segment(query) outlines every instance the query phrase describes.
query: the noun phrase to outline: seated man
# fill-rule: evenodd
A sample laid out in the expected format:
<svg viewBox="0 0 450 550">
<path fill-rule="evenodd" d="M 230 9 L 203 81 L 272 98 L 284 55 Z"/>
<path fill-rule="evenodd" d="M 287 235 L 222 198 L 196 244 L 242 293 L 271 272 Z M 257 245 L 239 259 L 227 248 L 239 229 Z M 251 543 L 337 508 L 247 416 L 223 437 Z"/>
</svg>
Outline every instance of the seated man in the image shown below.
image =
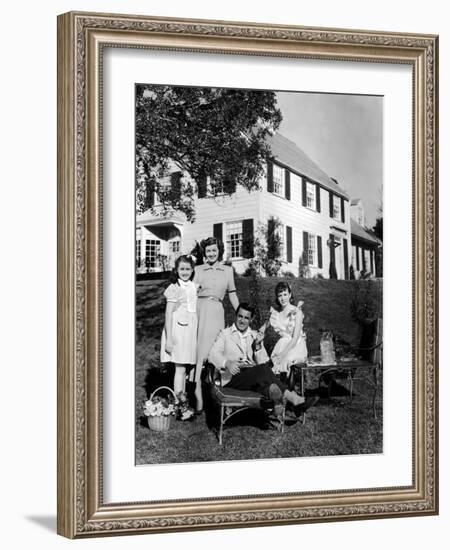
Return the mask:
<svg viewBox="0 0 450 550">
<path fill-rule="evenodd" d="M 268 363 L 269 359 L 262 342 L 265 334 L 259 333 L 249 327 L 254 314 L 254 309 L 246 303 L 241 303 L 236 310 L 235 324 L 222 330 L 219 334 L 210 351 L 208 359 L 222 373 L 222 383 L 224 387 L 257 392 L 279 404 L 284 399 L 292 404 L 297 412 L 302 412 L 299 408 L 305 401 L 303 397 L 292 391 L 276 377 Z"/>
</svg>

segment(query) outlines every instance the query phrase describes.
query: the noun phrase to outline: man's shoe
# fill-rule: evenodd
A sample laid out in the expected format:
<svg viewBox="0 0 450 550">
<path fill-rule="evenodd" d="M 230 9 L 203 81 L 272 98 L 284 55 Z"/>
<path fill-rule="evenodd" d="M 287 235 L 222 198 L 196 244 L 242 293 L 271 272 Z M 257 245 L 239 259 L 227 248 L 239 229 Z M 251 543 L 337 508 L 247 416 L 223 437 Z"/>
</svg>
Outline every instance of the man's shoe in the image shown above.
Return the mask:
<svg viewBox="0 0 450 550">
<path fill-rule="evenodd" d="M 304 403 L 293 407 L 294 412 L 297 417 L 304 413 L 310 408 L 316 404 L 320 399 L 320 398 L 317 394 L 313 396 L 307 397 Z"/>
<path fill-rule="evenodd" d="M 312 407 L 320 400 L 320 396 L 316 395 L 313 395 L 305 399 L 305 405 L 304 403 L 306 410 L 307 410 Z"/>
</svg>

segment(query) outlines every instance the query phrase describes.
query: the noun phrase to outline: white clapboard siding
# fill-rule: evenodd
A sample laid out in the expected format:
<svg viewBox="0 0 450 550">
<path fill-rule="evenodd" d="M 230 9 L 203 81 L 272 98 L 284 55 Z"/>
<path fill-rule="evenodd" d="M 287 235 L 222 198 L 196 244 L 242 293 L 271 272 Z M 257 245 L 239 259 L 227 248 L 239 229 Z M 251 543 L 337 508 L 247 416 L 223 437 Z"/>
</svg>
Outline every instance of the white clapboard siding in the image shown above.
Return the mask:
<svg viewBox="0 0 450 550">
<path fill-rule="evenodd" d="M 285 225 L 292 227 L 292 246 L 293 254 L 292 263 L 286 264 L 286 270 L 298 275 L 300 258 L 303 251 L 303 231 L 322 237 L 322 268 L 320 269 L 316 266 L 310 266 L 311 275 L 320 274 L 327 278 L 329 274 L 329 267 L 330 255 L 327 243 L 332 226 L 338 227 L 344 230 L 343 237 L 350 241 L 349 201 L 345 201 L 345 223 L 330 217 L 329 212 L 329 192 L 321 187 L 320 192 L 321 212 L 302 206 L 302 177 L 291 173 L 290 179 L 291 183 L 291 193 L 290 200 L 283 197 L 267 191 L 267 184 L 262 184 L 261 201 L 261 222 L 266 223 L 273 217 L 278 218 Z"/>
<path fill-rule="evenodd" d="M 214 224 L 221 223 L 225 224 L 231 221 L 240 221 L 246 219 L 253 219 L 256 227 L 259 207 L 258 202 L 259 192 L 255 191 L 249 192 L 239 185 L 236 191 L 232 196 L 225 195 L 214 197 L 207 197 L 195 200 L 196 219 L 193 223 L 189 222 L 185 222 L 183 229 L 182 242 L 182 249 L 184 253 L 191 251 L 195 245 L 195 241 L 200 241 L 209 237 L 213 236 L 213 228 Z M 240 271 L 245 269 L 247 262 L 243 261 L 239 261 Z M 223 231 L 224 241 L 226 233 L 224 226 Z"/>
</svg>

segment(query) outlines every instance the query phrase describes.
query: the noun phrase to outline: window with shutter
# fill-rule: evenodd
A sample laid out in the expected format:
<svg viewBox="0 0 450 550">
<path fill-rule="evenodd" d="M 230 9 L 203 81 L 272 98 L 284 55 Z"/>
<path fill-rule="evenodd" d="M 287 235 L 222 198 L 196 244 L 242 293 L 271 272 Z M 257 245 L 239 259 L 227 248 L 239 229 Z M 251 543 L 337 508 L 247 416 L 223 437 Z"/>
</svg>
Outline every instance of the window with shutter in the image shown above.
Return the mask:
<svg viewBox="0 0 450 550">
<path fill-rule="evenodd" d="M 306 187 L 306 191 L 307 197 L 306 206 L 311 209 L 316 210 L 316 185 L 310 182 L 307 182 Z"/>
<path fill-rule="evenodd" d="M 160 241 L 152 239 L 145 239 L 145 261 L 146 267 L 150 268 L 154 268 L 158 267 L 158 258 L 160 251 Z"/>
<path fill-rule="evenodd" d="M 170 175 L 160 179 L 157 184 L 156 192 L 154 195 L 154 205 L 158 206 L 166 202 L 166 197 L 171 187 L 176 185 L 180 185 L 182 173 L 178 171 L 176 172 L 172 172 Z"/>
<path fill-rule="evenodd" d="M 243 257 L 243 221 L 234 221 L 226 223 L 226 236 L 227 258 L 231 259 L 235 259 Z"/>
<path fill-rule="evenodd" d="M 333 213 L 332 218 L 337 219 L 341 218 L 341 198 L 337 196 L 333 195 Z"/>
<path fill-rule="evenodd" d="M 271 259 L 285 259 L 285 233 L 283 224 L 275 221 L 276 220 L 272 218 L 268 220 L 268 230 L 267 239 L 268 257 Z"/>
<path fill-rule="evenodd" d="M 285 171 L 282 167 L 278 165 L 273 163 L 273 193 L 281 196 L 285 196 Z"/>
</svg>

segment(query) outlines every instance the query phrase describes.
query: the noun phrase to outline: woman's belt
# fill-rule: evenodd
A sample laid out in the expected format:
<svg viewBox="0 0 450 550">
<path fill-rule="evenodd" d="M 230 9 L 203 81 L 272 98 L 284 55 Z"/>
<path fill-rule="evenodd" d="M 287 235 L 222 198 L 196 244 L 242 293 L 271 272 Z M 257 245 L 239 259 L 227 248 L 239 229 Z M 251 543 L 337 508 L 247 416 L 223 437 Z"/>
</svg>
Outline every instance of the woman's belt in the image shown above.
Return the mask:
<svg viewBox="0 0 450 550">
<path fill-rule="evenodd" d="M 206 299 L 222 303 L 222 300 L 214 296 L 198 296 L 199 299 Z"/>
</svg>

